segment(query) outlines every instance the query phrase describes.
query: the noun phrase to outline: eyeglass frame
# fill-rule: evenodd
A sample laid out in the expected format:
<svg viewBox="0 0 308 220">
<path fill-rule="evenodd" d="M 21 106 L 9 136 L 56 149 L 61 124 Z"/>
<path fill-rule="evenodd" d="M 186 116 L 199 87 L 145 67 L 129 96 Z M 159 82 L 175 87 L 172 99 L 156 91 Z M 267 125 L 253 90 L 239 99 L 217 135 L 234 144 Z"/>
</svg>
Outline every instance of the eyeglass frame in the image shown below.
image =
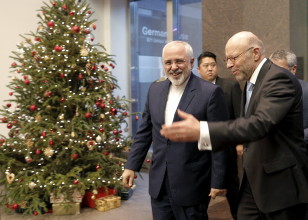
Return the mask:
<svg viewBox="0 0 308 220">
<path fill-rule="evenodd" d="M 173 63 L 177 66 L 180 66 L 185 65 L 183 64 L 187 62 L 187 60 L 183 59 L 176 59 L 174 60 L 167 60 L 163 61 L 163 63 L 164 67 L 169 68 L 171 67 Z M 166 63 L 169 62 L 171 63 Z"/>
<path fill-rule="evenodd" d="M 226 63 L 228 63 L 229 60 L 231 63 L 235 63 L 236 59 L 237 59 L 242 55 L 252 49 L 254 49 L 254 47 L 251 47 L 247 49 L 238 55 L 237 56 L 225 58 L 224 61 Z"/>
</svg>

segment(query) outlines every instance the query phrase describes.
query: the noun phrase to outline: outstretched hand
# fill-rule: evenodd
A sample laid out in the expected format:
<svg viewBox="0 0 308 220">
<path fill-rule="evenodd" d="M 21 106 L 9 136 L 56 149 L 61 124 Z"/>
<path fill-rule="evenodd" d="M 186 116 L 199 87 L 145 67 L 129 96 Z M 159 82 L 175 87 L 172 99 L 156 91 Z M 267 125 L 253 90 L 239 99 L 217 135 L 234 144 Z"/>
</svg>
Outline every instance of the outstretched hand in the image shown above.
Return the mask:
<svg viewBox="0 0 308 220">
<path fill-rule="evenodd" d="M 161 131 L 160 130 L 161 135 L 173 141 L 191 142 L 198 141 L 200 136 L 200 122 L 192 115 L 180 110 L 177 110 L 178 116 L 184 120 L 176 122 L 175 122 L 170 125 L 163 125 Z"/>
</svg>

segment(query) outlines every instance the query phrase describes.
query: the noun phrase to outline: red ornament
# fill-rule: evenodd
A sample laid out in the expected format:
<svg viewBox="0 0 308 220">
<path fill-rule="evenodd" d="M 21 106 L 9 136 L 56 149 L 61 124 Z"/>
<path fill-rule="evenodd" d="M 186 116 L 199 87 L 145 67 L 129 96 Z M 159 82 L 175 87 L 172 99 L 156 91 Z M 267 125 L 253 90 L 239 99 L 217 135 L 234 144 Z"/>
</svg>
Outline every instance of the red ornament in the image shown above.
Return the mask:
<svg viewBox="0 0 308 220">
<path fill-rule="evenodd" d="M 36 55 L 36 51 L 31 51 L 31 53 L 33 56 Z"/>
<path fill-rule="evenodd" d="M 8 120 L 4 117 L 0 120 L 2 120 L 2 123 L 6 123 L 7 121 Z"/>
<path fill-rule="evenodd" d="M 123 116 L 127 116 L 128 115 L 127 112 L 123 112 Z"/>
<path fill-rule="evenodd" d="M 39 41 L 38 42 L 42 40 L 38 37 L 35 37 L 35 41 Z"/>
<path fill-rule="evenodd" d="M 37 106 L 36 105 L 32 105 L 28 108 L 32 111 L 36 111 L 37 110 Z"/>
<path fill-rule="evenodd" d="M 14 210 L 18 209 L 19 205 L 16 203 L 15 202 L 12 206 L 13 211 Z"/>
<path fill-rule="evenodd" d="M 76 185 L 79 184 L 79 180 L 77 179 L 72 182 Z"/>
<path fill-rule="evenodd" d="M 114 129 L 113 132 L 114 135 L 117 135 L 118 134 L 118 130 L 116 129 Z"/>
<path fill-rule="evenodd" d="M 102 134 L 104 132 L 104 128 L 99 128 L 99 130 Z"/>
<path fill-rule="evenodd" d="M 117 109 L 113 108 L 112 109 L 111 107 L 110 112 L 112 115 L 116 115 L 117 113 Z"/>
<path fill-rule="evenodd" d="M 103 98 L 98 98 L 97 101 L 99 102 L 103 102 L 103 103 L 105 102 L 101 99 Z"/>
<path fill-rule="evenodd" d="M 55 51 L 60 52 L 63 50 L 63 47 L 62 47 L 58 45 L 57 44 L 54 48 Z"/>
<path fill-rule="evenodd" d="M 37 213 L 39 212 L 35 211 L 34 210 L 33 215 L 37 216 L 39 214 Z"/>
<path fill-rule="evenodd" d="M 62 73 L 60 73 L 59 76 L 60 78 L 64 78 L 66 76 Z"/>
<path fill-rule="evenodd" d="M 94 38 L 93 37 L 89 40 L 94 41 Z"/>
<path fill-rule="evenodd" d="M 46 131 L 42 131 L 41 135 L 42 137 L 46 137 Z"/>
<path fill-rule="evenodd" d="M 29 78 L 27 77 L 29 76 L 25 75 L 23 77 L 25 80 Z"/>
<path fill-rule="evenodd" d="M 69 14 L 70 16 L 74 16 L 75 14 L 75 12 L 74 11 L 70 11 Z"/>
<path fill-rule="evenodd" d="M 52 91 L 48 91 L 44 93 L 44 96 L 46 97 L 50 97 L 54 94 L 53 93 Z"/>
<path fill-rule="evenodd" d="M 101 105 L 100 103 L 100 108 L 104 109 L 105 108 L 105 104 L 103 102 Z"/>
<path fill-rule="evenodd" d="M 13 92 L 10 92 L 9 95 L 12 96 L 13 94 Z"/>
<path fill-rule="evenodd" d="M 137 114 L 135 117 L 135 120 L 138 120 L 139 118 L 139 116 Z"/>
<path fill-rule="evenodd" d="M 89 14 L 93 13 L 91 11 L 87 11 L 88 15 Z"/>
<path fill-rule="evenodd" d="M 63 10 L 67 10 L 67 5 L 65 3 L 62 7 Z"/>
<path fill-rule="evenodd" d="M 55 2 L 54 2 L 52 2 L 52 6 L 54 6 L 55 8 L 56 4 Z"/>
<path fill-rule="evenodd" d="M 85 117 L 87 118 L 91 118 L 92 116 L 92 114 L 90 113 L 85 113 Z"/>
<path fill-rule="evenodd" d="M 92 32 L 88 29 L 85 29 L 84 32 L 86 34 L 90 34 Z"/>
<path fill-rule="evenodd" d="M 12 106 L 10 105 L 12 104 L 8 103 L 6 104 L 7 108 L 10 108 Z"/>
<path fill-rule="evenodd" d="M 35 153 L 38 155 L 41 154 L 41 150 L 37 149 Z"/>
<path fill-rule="evenodd" d="M 12 67 L 16 67 L 17 65 L 16 61 L 15 63 L 14 61 L 11 65 Z"/>
<path fill-rule="evenodd" d="M 92 27 L 95 31 L 96 29 L 96 25 L 94 24 L 93 23 Z"/>
<path fill-rule="evenodd" d="M 73 158 L 75 161 L 78 157 L 78 154 L 74 153 L 76 154 L 73 154 Z"/>
<path fill-rule="evenodd" d="M 105 156 L 109 155 L 109 152 L 105 152 L 103 153 Z"/>
<path fill-rule="evenodd" d="M 77 33 L 81 32 L 80 31 L 80 28 L 78 26 L 75 26 L 71 27 L 71 30 Z"/>
<path fill-rule="evenodd" d="M 62 103 L 66 101 L 66 100 L 63 96 L 60 101 L 62 102 Z"/>
<path fill-rule="evenodd" d="M 150 159 L 146 159 L 146 163 L 150 163 L 151 160 Z"/>
<path fill-rule="evenodd" d="M 91 70 L 96 70 L 97 69 L 96 65 L 92 65 L 91 68 Z"/>
<path fill-rule="evenodd" d="M 46 24 L 50 27 L 54 27 L 55 25 L 56 24 L 52 21 L 50 21 Z"/>
<path fill-rule="evenodd" d="M 11 122 L 14 124 L 17 124 L 17 121 L 16 120 Z"/>
<path fill-rule="evenodd" d="M 25 82 L 24 83 L 27 85 L 31 84 L 29 83 L 31 82 L 27 79 L 23 81 Z"/>
<path fill-rule="evenodd" d="M 78 77 L 79 81 L 80 80 L 83 78 L 82 74 L 79 74 Z"/>
<path fill-rule="evenodd" d="M 49 141 L 49 145 L 52 146 L 54 145 L 54 142 L 51 138 Z"/>
<path fill-rule="evenodd" d="M 98 170 L 102 167 L 100 165 L 96 165 L 96 170 Z"/>
</svg>

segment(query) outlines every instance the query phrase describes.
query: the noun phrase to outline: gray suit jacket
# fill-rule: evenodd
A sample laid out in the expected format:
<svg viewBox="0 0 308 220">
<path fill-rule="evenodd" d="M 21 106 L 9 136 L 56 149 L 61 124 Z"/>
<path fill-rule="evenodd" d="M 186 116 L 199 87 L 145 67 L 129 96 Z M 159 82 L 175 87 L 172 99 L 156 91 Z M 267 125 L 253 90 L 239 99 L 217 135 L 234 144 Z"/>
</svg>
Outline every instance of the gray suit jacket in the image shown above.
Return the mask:
<svg viewBox="0 0 308 220">
<path fill-rule="evenodd" d="M 246 116 L 233 121 L 216 123 L 210 122 L 208 124 L 213 150 L 218 150 L 228 143 L 244 143 L 245 150 L 243 161 L 244 170 L 250 184 L 255 201 L 259 209 L 265 213 L 276 211 L 302 203 L 308 203 L 308 169 L 306 152 L 303 139 L 304 134 L 303 129 L 302 89 L 296 77 L 288 71 L 273 64 L 271 61 L 267 60 L 262 67 L 258 76 L 247 111 Z"/>
</svg>

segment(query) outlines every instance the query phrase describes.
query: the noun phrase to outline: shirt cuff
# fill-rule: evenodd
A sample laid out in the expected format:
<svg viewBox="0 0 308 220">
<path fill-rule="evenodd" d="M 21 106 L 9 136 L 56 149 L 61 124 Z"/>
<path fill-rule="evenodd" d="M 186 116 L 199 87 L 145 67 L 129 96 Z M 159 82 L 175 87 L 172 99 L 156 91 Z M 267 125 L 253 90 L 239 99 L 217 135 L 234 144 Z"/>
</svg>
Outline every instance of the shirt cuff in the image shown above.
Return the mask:
<svg viewBox="0 0 308 220">
<path fill-rule="evenodd" d="M 200 121 L 200 137 L 198 143 L 198 149 L 201 151 L 208 150 L 212 150 L 212 144 L 211 146 L 210 136 L 209 132 L 208 125 L 207 121 Z"/>
</svg>

